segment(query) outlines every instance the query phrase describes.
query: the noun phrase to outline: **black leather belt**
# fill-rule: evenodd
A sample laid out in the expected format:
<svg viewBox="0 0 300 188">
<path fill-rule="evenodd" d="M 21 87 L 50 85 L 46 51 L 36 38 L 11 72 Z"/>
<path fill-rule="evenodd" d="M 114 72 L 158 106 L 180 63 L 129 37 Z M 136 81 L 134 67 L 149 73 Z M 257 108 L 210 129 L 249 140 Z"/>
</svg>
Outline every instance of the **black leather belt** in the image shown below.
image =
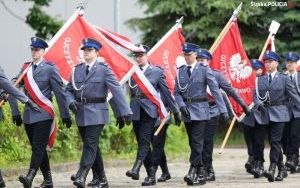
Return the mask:
<svg viewBox="0 0 300 188">
<path fill-rule="evenodd" d="M 215 106 L 216 104 L 216 102 L 214 101 L 208 101 L 209 106 Z"/>
<path fill-rule="evenodd" d="M 187 103 L 203 102 L 207 102 L 207 98 L 198 97 L 195 97 L 191 98 L 183 98 L 183 101 Z"/>
<path fill-rule="evenodd" d="M 140 99 L 147 99 L 148 98 L 145 94 L 141 93 L 140 94 L 132 95 L 133 98 Z"/>
<path fill-rule="evenodd" d="M 76 100 L 77 102 L 86 103 L 102 103 L 106 102 L 106 98 L 77 98 Z"/>
<path fill-rule="evenodd" d="M 266 101 L 262 103 L 265 105 L 263 106 L 274 106 L 285 105 L 286 103 L 282 101 Z"/>
</svg>

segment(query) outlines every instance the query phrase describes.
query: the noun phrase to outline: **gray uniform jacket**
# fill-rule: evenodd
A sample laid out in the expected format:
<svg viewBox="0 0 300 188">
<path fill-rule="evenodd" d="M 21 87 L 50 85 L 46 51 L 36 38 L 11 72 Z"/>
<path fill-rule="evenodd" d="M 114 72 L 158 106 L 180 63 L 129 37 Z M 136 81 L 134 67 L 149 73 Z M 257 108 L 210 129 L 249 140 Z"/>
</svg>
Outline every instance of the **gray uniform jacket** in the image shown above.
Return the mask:
<svg viewBox="0 0 300 188">
<path fill-rule="evenodd" d="M 207 85 L 215 99 L 217 107 L 218 107 L 219 113 L 227 112 L 226 106 L 223 99 L 222 95 L 219 89 L 218 84 L 211 69 L 205 65 L 201 64 L 197 62 L 191 75 L 189 79 L 187 71 L 187 66 L 183 65 L 178 70 L 178 74 L 176 80 L 174 94 L 176 101 L 180 108 L 183 107 L 187 107 L 189 111 L 190 115 L 190 120 L 183 116 L 183 121 L 186 122 L 193 120 L 199 121 L 200 120 L 210 120 L 210 110 L 208 100 L 201 102 L 194 102 L 190 103 L 184 102 L 184 98 L 196 98 L 194 97 L 206 99 L 208 98 L 207 91 Z"/>
<path fill-rule="evenodd" d="M 172 96 L 170 91 L 166 83 L 165 77 L 163 71 L 160 67 L 153 66 L 150 63 L 144 73 L 145 76 L 153 86 L 160 94 L 165 101 L 165 103 L 170 109 L 173 113 L 175 113 L 179 112 L 179 110 L 173 97 Z M 133 79 L 131 79 L 130 84 L 130 86 L 135 86 L 137 87 L 130 88 L 131 98 L 130 106 L 133 112 L 133 120 L 140 120 L 140 111 L 141 107 L 151 118 L 158 118 L 158 113 L 157 106 L 153 103 L 146 97 L 144 95 L 139 87 L 138 87 Z"/>
<path fill-rule="evenodd" d="M 289 98 L 288 101 L 288 106 L 290 117 L 299 118 L 300 118 L 300 108 L 298 107 L 293 103 L 292 102 L 291 98 Z M 296 81 L 295 77 L 292 81 L 296 88 L 299 96 L 300 96 L 300 82 L 299 84 L 300 78 L 300 74 L 298 71 L 296 75 L 297 77 L 297 81 Z M 298 88 L 297 86 L 298 83 Z"/>
<path fill-rule="evenodd" d="M 77 90 L 73 87 L 71 78 L 67 86 L 66 90 L 68 102 L 68 106 L 77 99 L 107 98 L 109 90 L 112 94 L 115 105 L 118 109 L 114 111 L 118 111 L 120 116 L 132 114 L 132 112 L 125 98 L 122 88 L 119 83 L 112 71 L 110 67 L 105 63 L 96 61 L 87 76 L 86 73 L 86 67 L 85 63 L 80 64 L 75 67 L 74 80 Z M 109 122 L 109 115 L 108 104 L 106 101 L 101 103 L 83 103 L 81 102 L 77 104 L 78 110 L 76 116 L 76 122 L 78 126 L 85 126 L 94 125 L 105 124 Z"/>
<path fill-rule="evenodd" d="M 234 88 L 232 86 L 226 79 L 223 74 L 219 71 L 215 70 L 212 70 L 219 87 L 220 88 L 228 95 L 232 97 L 238 104 L 242 105 L 246 105 L 244 101 L 237 92 L 238 91 Z M 216 105 L 212 105 L 214 106 L 210 106 L 210 116 L 213 117 L 217 116 L 220 114 L 218 109 Z M 226 101 L 224 99 L 224 101 L 226 105 Z"/>
<path fill-rule="evenodd" d="M 272 81 L 270 85 L 269 83 L 267 74 L 259 77 L 258 78 L 257 84 L 259 96 L 263 98 L 269 91 L 269 99 L 264 103 L 270 103 L 265 106 L 265 110 L 258 110 L 258 106 L 263 104 L 262 100 L 259 100 L 256 91 L 256 87 L 254 90 L 254 98 L 253 98 L 255 105 L 253 109 L 254 115 L 257 122 L 264 125 L 269 124 L 270 121 L 275 122 L 286 122 L 290 121 L 290 117 L 286 101 L 289 96 L 295 106 L 299 111 L 300 105 L 300 98 L 295 86 L 292 82 L 287 75 L 277 72 Z"/>
<path fill-rule="evenodd" d="M 12 95 L 19 100 L 24 103 L 28 101 L 28 99 L 26 95 L 25 95 L 15 87 L 13 86 L 11 82 L 6 76 L 4 72 L 4 71 L 0 65 L 0 89 L 4 90 L 6 94 L 7 93 L 11 95 Z"/>
<path fill-rule="evenodd" d="M 33 72 L 33 78 L 38 86 L 43 95 L 51 101 L 53 96 L 52 91 L 56 98 L 60 113 L 61 118 L 70 118 L 69 111 L 66 104 L 66 97 L 65 92 L 63 87 L 63 83 L 58 70 L 54 63 L 43 60 L 37 67 Z M 54 119 L 49 115 L 49 113 L 42 109 L 40 112 L 32 110 L 28 105 L 25 105 L 23 120 L 25 124 L 31 124 L 42 121 Z M 21 114 L 18 109 L 18 104 L 13 97 L 10 101 L 11 106 L 13 115 Z M 25 87 L 25 95 L 29 96 Z M 18 78 L 22 71 L 21 71 L 19 75 L 14 79 Z M 19 83 L 22 85 L 24 83 Z"/>
</svg>

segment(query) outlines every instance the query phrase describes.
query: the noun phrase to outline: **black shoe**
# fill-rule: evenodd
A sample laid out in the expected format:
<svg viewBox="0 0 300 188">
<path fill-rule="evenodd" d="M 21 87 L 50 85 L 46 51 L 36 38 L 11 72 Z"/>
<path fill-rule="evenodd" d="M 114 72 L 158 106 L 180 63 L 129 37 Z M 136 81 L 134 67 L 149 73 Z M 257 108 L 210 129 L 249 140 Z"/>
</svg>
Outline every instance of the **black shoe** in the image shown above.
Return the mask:
<svg viewBox="0 0 300 188">
<path fill-rule="evenodd" d="M 108 188 L 109 187 L 108 182 L 105 175 L 101 177 L 97 178 L 99 179 L 96 179 L 95 183 L 97 183 L 93 185 L 92 188 Z"/>
<path fill-rule="evenodd" d="M 254 176 L 254 178 L 259 178 L 264 176 L 264 169 L 263 162 L 261 161 L 254 161 L 254 163 L 253 167 L 252 172 Z"/>
<path fill-rule="evenodd" d="M 268 170 L 266 171 L 265 171 L 264 175 L 268 180 L 270 182 L 274 182 L 275 178 L 275 175 L 276 163 L 271 163 Z"/>
<path fill-rule="evenodd" d="M 185 175 L 184 180 L 188 185 L 193 185 L 194 183 L 195 181 L 196 183 L 198 175 L 197 172 L 197 168 L 193 166 L 190 166 L 190 168 L 187 175 Z"/>
<path fill-rule="evenodd" d="M 254 159 L 252 156 L 249 156 L 247 162 L 245 164 L 246 171 L 251 174 L 253 174 L 252 169 L 253 171 L 253 167 Z"/>
<path fill-rule="evenodd" d="M 278 174 L 276 178 L 275 177 L 275 181 L 284 181 L 282 180 L 288 176 L 288 174 L 286 168 L 283 162 L 284 161 L 280 161 L 278 164 Z"/>
<path fill-rule="evenodd" d="M 77 177 L 76 174 L 72 174 L 70 178 L 72 181 L 75 181 Z"/>
<path fill-rule="evenodd" d="M 292 158 L 288 158 L 285 164 L 290 170 L 291 173 L 295 173 L 297 165 L 296 161 L 297 159 L 297 157 L 295 156 L 290 157 Z"/>
<path fill-rule="evenodd" d="M 89 169 L 85 168 L 80 168 L 77 173 L 76 175 L 76 179 L 74 180 L 73 185 L 74 185 L 79 188 L 83 188 L 85 187 L 85 183 L 87 175 L 88 175 Z"/>
<path fill-rule="evenodd" d="M 0 171 L 0 188 L 4 188 L 6 186 L 1 173 L 1 169 Z"/>
<path fill-rule="evenodd" d="M 99 180 L 98 179 L 93 177 L 93 179 L 86 185 L 89 187 L 91 187 L 96 186 Z"/>
<path fill-rule="evenodd" d="M 133 167 L 132 168 L 132 169 L 126 172 L 126 176 L 130 177 L 134 180 L 139 180 L 139 172 L 141 167 L 143 163 L 143 161 L 141 160 L 136 160 Z"/>
<path fill-rule="evenodd" d="M 158 182 L 164 182 L 170 179 L 171 179 L 171 177 L 170 173 L 162 173 L 160 177 L 158 178 Z"/>
<path fill-rule="evenodd" d="M 24 188 L 31 188 L 32 184 L 32 182 L 37 172 L 37 170 L 35 169 L 29 169 L 27 174 L 26 176 L 22 175 L 19 176 L 19 180 L 23 185 Z"/>
<path fill-rule="evenodd" d="M 212 165 L 208 165 L 210 166 L 206 167 L 206 181 L 215 181 L 215 174 L 214 169 Z"/>
<path fill-rule="evenodd" d="M 161 169 L 162 169 L 162 173 L 160 177 L 159 179 L 158 177 L 158 182 L 164 182 L 172 178 L 171 177 L 171 176 L 168 169 L 167 163 L 162 164 L 164 165 L 160 165 Z"/>
<path fill-rule="evenodd" d="M 51 171 L 47 171 L 49 172 L 43 173 L 44 180 L 42 184 L 38 187 L 35 188 L 53 188 L 53 183 L 52 178 Z"/>
<path fill-rule="evenodd" d="M 156 184 L 156 177 L 155 175 L 158 167 L 156 166 L 152 166 L 151 168 L 147 170 L 148 174 L 148 175 L 144 180 L 141 185 L 144 186 L 152 186 Z"/>
<path fill-rule="evenodd" d="M 206 180 L 207 180 L 205 168 L 202 166 L 203 167 L 199 167 L 198 170 L 198 175 L 195 182 L 193 182 L 193 185 L 202 185 L 206 184 Z"/>
</svg>

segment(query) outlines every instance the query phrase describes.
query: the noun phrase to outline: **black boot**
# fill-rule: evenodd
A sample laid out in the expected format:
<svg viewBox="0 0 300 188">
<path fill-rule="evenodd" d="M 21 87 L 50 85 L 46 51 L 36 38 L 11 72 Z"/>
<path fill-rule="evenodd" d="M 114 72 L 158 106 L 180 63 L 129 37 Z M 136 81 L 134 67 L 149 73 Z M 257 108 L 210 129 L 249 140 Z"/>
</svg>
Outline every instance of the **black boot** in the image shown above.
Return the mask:
<svg viewBox="0 0 300 188">
<path fill-rule="evenodd" d="M 83 188 L 85 187 L 85 183 L 87 175 L 88 175 L 89 169 L 85 168 L 80 168 L 77 173 L 76 175 L 76 179 L 74 180 L 73 185 L 77 186 L 79 188 Z"/>
<path fill-rule="evenodd" d="M 162 173 L 160 177 L 159 179 L 158 177 L 158 182 L 165 182 L 167 180 L 171 179 L 171 176 L 169 172 L 167 164 L 163 165 L 160 165 L 161 169 L 162 169 Z"/>
<path fill-rule="evenodd" d="M 277 167 L 276 163 L 271 163 L 268 170 L 266 171 L 265 171 L 264 175 L 268 180 L 270 182 L 274 182 L 275 178 L 275 175 L 276 165 Z"/>
<path fill-rule="evenodd" d="M 190 168 L 187 175 L 184 177 L 184 181 L 189 185 L 193 185 L 193 183 L 197 181 L 197 176 L 198 176 L 197 172 L 197 168 L 193 166 L 190 166 Z"/>
<path fill-rule="evenodd" d="M 6 186 L 4 181 L 2 177 L 1 170 L 0 171 L 0 188 L 4 188 Z"/>
<path fill-rule="evenodd" d="M 254 176 L 254 178 L 258 178 L 263 177 L 264 173 L 264 169 L 263 162 L 261 161 L 254 161 L 254 164 L 252 172 Z"/>
<path fill-rule="evenodd" d="M 246 171 L 251 174 L 253 174 L 252 170 L 253 168 L 254 159 L 253 156 L 249 156 L 247 162 L 245 164 Z"/>
<path fill-rule="evenodd" d="M 282 180 L 288 176 L 288 175 L 287 171 L 283 162 L 284 161 L 280 161 L 278 164 L 278 174 L 276 178 L 275 177 L 275 181 L 284 181 Z"/>
<path fill-rule="evenodd" d="M 27 174 L 26 176 L 22 175 L 19 176 L 19 180 L 23 185 L 24 188 L 31 188 L 32 184 L 32 182 L 37 172 L 37 170 L 35 169 L 29 169 Z"/>
<path fill-rule="evenodd" d="M 126 172 L 126 176 L 130 177 L 134 180 L 138 180 L 139 178 L 139 172 L 141 167 L 143 163 L 143 161 L 141 160 L 136 160 L 133 167 L 132 168 L 132 169 Z"/>
<path fill-rule="evenodd" d="M 156 173 L 158 166 L 154 166 L 150 167 L 148 170 L 147 168 L 147 172 L 148 176 L 144 179 L 144 182 L 142 182 L 142 186 L 151 186 L 156 184 Z"/>
<path fill-rule="evenodd" d="M 43 173 L 44 180 L 42 184 L 38 187 L 35 188 L 53 188 L 53 183 L 52 178 L 51 171 L 47 171 L 49 172 Z"/>
<path fill-rule="evenodd" d="M 107 188 L 109 187 L 107 179 L 105 175 L 101 175 L 103 176 L 97 178 L 94 185 L 93 184 L 92 188 Z"/>
<path fill-rule="evenodd" d="M 211 163 L 210 165 L 206 167 L 206 181 L 215 181 L 215 174 L 214 169 Z"/>
<path fill-rule="evenodd" d="M 288 158 L 285 164 L 290 170 L 291 173 L 295 173 L 297 165 L 297 161 L 298 157 L 296 155 L 292 155 L 294 156 Z"/>
<path fill-rule="evenodd" d="M 195 182 L 194 181 L 193 185 L 202 185 L 206 184 L 206 177 L 207 179 L 206 174 L 206 172 L 205 167 L 201 166 L 202 167 L 198 167 L 198 175 Z"/>
<path fill-rule="evenodd" d="M 97 172 L 93 170 L 93 178 L 87 185 L 88 187 L 92 187 L 97 185 L 100 178 L 100 176 Z"/>
</svg>

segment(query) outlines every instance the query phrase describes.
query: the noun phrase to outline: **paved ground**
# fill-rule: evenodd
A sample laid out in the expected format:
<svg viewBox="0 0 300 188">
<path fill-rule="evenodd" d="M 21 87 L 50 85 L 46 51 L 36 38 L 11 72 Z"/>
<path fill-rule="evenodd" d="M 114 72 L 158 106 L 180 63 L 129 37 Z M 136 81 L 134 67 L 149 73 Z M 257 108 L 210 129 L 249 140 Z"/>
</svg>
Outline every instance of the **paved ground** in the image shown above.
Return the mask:
<svg viewBox="0 0 300 188">
<path fill-rule="evenodd" d="M 208 183 L 201 187 L 213 188 L 211 187 L 226 188 L 266 188 L 300 188 L 300 174 L 296 174 L 289 175 L 289 177 L 282 182 L 269 183 L 265 178 L 255 179 L 250 175 L 245 172 L 244 165 L 246 158 L 246 149 L 226 149 L 223 154 L 215 154 L 214 166 L 215 166 L 217 180 L 212 183 Z M 134 181 L 125 176 L 125 172 L 130 168 L 132 162 L 124 161 L 110 161 L 106 157 L 106 172 L 110 186 L 110 187 L 125 188 L 129 188 L 140 187 L 142 180 L 145 176 L 145 171 L 142 167 L 141 174 L 141 179 L 137 181 Z M 171 180 L 165 183 L 158 183 L 155 187 L 160 188 L 173 187 L 187 187 L 186 183 L 182 180 L 188 170 L 189 166 L 187 165 L 186 160 L 180 162 L 180 159 L 170 161 L 169 166 L 172 177 Z M 70 179 L 70 175 L 76 171 L 76 165 L 72 164 L 65 164 L 62 166 L 58 166 L 54 167 L 54 177 L 55 187 L 60 188 L 74 187 Z M 20 184 L 17 180 L 18 174 L 6 178 L 8 188 L 21 188 Z M 42 181 L 42 177 L 39 173 L 35 179 L 34 185 L 38 185 Z M 264 167 L 266 167 L 270 164 L 267 160 Z M 91 180 L 91 173 L 87 179 Z M 158 171 L 157 175 L 160 175 L 160 171 Z M 267 152 L 264 156 L 268 156 Z"/>
</svg>

